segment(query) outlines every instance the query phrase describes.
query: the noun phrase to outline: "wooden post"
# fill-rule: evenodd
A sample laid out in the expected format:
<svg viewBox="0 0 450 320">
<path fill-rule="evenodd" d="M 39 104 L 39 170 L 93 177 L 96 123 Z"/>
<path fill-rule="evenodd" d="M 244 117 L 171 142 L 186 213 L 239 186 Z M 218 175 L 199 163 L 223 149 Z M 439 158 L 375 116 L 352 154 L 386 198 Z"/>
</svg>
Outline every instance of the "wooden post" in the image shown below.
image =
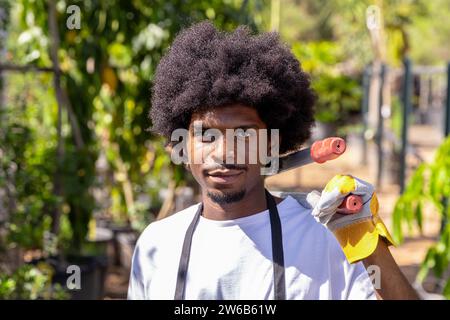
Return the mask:
<svg viewBox="0 0 450 320">
<path fill-rule="evenodd" d="M 408 141 L 408 128 L 409 114 L 411 110 L 412 79 L 412 71 L 411 62 L 407 57 L 404 62 L 404 75 L 402 93 L 402 123 L 401 140 L 400 163 L 399 177 L 400 187 L 400 193 L 404 193 L 403 192 L 405 188 L 406 168 L 406 153 Z"/>
<path fill-rule="evenodd" d="M 379 77 L 380 79 L 379 93 L 378 102 L 378 116 L 376 137 L 377 151 L 377 171 L 376 184 L 377 188 L 381 188 L 383 169 L 383 138 L 384 122 L 384 118 L 382 112 L 384 102 L 383 95 L 384 84 L 386 72 L 386 65 L 382 63 Z"/>
<path fill-rule="evenodd" d="M 361 110 L 362 108 L 362 114 L 363 126 L 361 139 L 362 141 L 362 152 L 361 165 L 367 165 L 367 144 L 366 133 L 368 129 L 368 119 L 369 105 L 370 83 L 370 67 L 366 66 L 364 69 L 362 84 L 363 88 L 363 94 Z"/>
<path fill-rule="evenodd" d="M 447 66 L 447 96 L 446 94 L 445 116 L 444 137 L 447 137 L 450 133 L 450 61 Z"/>
<path fill-rule="evenodd" d="M 447 69 L 447 92 L 446 96 L 445 113 L 444 138 L 445 138 L 449 137 L 450 133 L 450 62 L 448 62 Z M 441 222 L 440 234 L 442 234 L 448 222 L 446 213 L 449 205 L 449 198 L 445 197 L 442 201 L 443 207 L 443 213 L 444 213 L 442 217 Z"/>
<path fill-rule="evenodd" d="M 271 0 L 271 31 L 279 31 L 280 27 L 280 18 L 281 4 L 281 0 Z"/>
<path fill-rule="evenodd" d="M 53 80 L 56 96 L 58 112 L 57 113 L 57 155 L 56 168 L 53 183 L 53 191 L 55 196 L 59 197 L 63 197 L 63 184 L 61 171 L 64 154 L 64 143 L 62 135 L 62 119 L 63 97 L 60 82 L 60 71 L 58 58 L 57 54 L 59 45 L 59 36 L 56 18 L 56 8 L 55 1 L 51 0 L 49 3 L 48 19 L 49 23 L 50 43 L 50 55 L 52 62 L 54 73 Z M 59 232 L 61 211 L 61 206 L 57 203 L 52 215 L 52 221 L 51 230 L 52 234 L 56 236 Z"/>
</svg>

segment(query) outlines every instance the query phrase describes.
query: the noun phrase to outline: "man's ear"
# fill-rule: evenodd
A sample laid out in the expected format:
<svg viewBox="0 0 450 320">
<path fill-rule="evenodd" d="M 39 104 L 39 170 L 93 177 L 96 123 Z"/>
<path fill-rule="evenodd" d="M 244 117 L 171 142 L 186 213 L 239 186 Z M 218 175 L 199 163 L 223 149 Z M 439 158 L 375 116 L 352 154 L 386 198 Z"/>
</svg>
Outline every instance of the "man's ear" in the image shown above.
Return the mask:
<svg viewBox="0 0 450 320">
<path fill-rule="evenodd" d="M 171 154 L 173 149 L 173 145 L 171 143 L 167 143 L 164 148 L 165 148 L 166 152 L 170 155 Z"/>
<path fill-rule="evenodd" d="M 186 169 L 190 170 L 188 163 L 189 160 L 187 147 L 181 142 L 180 142 L 173 144 L 174 143 L 169 143 L 165 145 L 165 149 L 169 154 L 171 158 L 172 162 L 173 160 L 175 164 L 183 164 Z M 173 158 L 172 160 L 172 156 L 176 156 L 176 160 L 175 162 Z M 181 146 L 181 148 L 178 147 Z"/>
<path fill-rule="evenodd" d="M 172 144 L 168 144 L 165 146 L 165 150 L 171 155 L 173 150 L 173 146 Z M 184 166 L 186 170 L 191 171 L 190 165 L 187 163 L 183 163 L 183 167 Z M 181 152 L 180 156 L 183 156 L 184 155 L 184 151 L 182 150 L 179 151 Z"/>
</svg>

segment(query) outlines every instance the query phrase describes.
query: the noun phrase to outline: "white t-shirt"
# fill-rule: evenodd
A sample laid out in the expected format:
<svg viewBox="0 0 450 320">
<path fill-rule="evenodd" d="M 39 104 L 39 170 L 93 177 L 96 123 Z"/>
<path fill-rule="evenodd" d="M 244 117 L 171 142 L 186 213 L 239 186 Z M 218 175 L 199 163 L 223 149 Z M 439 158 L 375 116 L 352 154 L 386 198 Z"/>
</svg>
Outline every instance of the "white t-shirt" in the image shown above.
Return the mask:
<svg viewBox="0 0 450 320">
<path fill-rule="evenodd" d="M 185 299 L 245 299 L 266 300 L 274 298 L 274 288 L 270 223 L 269 210 L 234 220 L 220 221 L 208 219 L 201 216 L 193 235 L 185 291 Z M 349 264 L 346 259 L 339 244 L 332 233 L 318 222 L 311 214 L 311 210 L 289 195 L 277 205 L 282 227 L 287 299 L 375 299 L 375 291 L 368 275 L 362 263 Z M 144 230 L 137 243 L 133 257 L 128 294 L 128 299 L 174 299 L 179 260 L 186 231 L 198 208 L 197 204 L 164 219 L 152 223 Z"/>
</svg>

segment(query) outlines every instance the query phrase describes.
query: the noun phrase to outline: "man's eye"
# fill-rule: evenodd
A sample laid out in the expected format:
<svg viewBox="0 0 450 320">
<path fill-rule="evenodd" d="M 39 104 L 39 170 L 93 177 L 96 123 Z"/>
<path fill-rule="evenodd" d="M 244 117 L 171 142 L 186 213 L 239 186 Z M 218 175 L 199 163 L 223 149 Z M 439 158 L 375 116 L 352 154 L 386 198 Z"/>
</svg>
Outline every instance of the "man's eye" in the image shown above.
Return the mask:
<svg viewBox="0 0 450 320">
<path fill-rule="evenodd" d="M 236 133 L 236 137 L 238 138 L 245 139 L 243 138 L 248 138 L 252 136 L 252 133 L 247 131 L 237 131 Z"/>
<path fill-rule="evenodd" d="M 202 140 L 204 142 L 214 142 L 215 140 L 215 135 L 214 135 L 210 133 L 205 132 L 202 137 L 203 137 Z"/>
</svg>

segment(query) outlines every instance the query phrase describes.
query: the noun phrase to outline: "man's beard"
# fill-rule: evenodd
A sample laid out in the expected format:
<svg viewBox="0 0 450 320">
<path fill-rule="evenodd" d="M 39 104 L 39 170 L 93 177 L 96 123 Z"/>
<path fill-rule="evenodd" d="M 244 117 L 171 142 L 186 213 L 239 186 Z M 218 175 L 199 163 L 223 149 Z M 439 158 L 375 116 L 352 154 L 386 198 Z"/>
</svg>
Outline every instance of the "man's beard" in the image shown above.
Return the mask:
<svg viewBox="0 0 450 320">
<path fill-rule="evenodd" d="M 207 196 L 214 202 L 220 205 L 225 204 L 229 204 L 235 202 L 237 202 L 243 199 L 245 195 L 245 190 L 239 190 L 241 191 L 231 192 L 223 192 L 225 193 L 217 192 L 213 192 L 207 191 Z"/>
</svg>

